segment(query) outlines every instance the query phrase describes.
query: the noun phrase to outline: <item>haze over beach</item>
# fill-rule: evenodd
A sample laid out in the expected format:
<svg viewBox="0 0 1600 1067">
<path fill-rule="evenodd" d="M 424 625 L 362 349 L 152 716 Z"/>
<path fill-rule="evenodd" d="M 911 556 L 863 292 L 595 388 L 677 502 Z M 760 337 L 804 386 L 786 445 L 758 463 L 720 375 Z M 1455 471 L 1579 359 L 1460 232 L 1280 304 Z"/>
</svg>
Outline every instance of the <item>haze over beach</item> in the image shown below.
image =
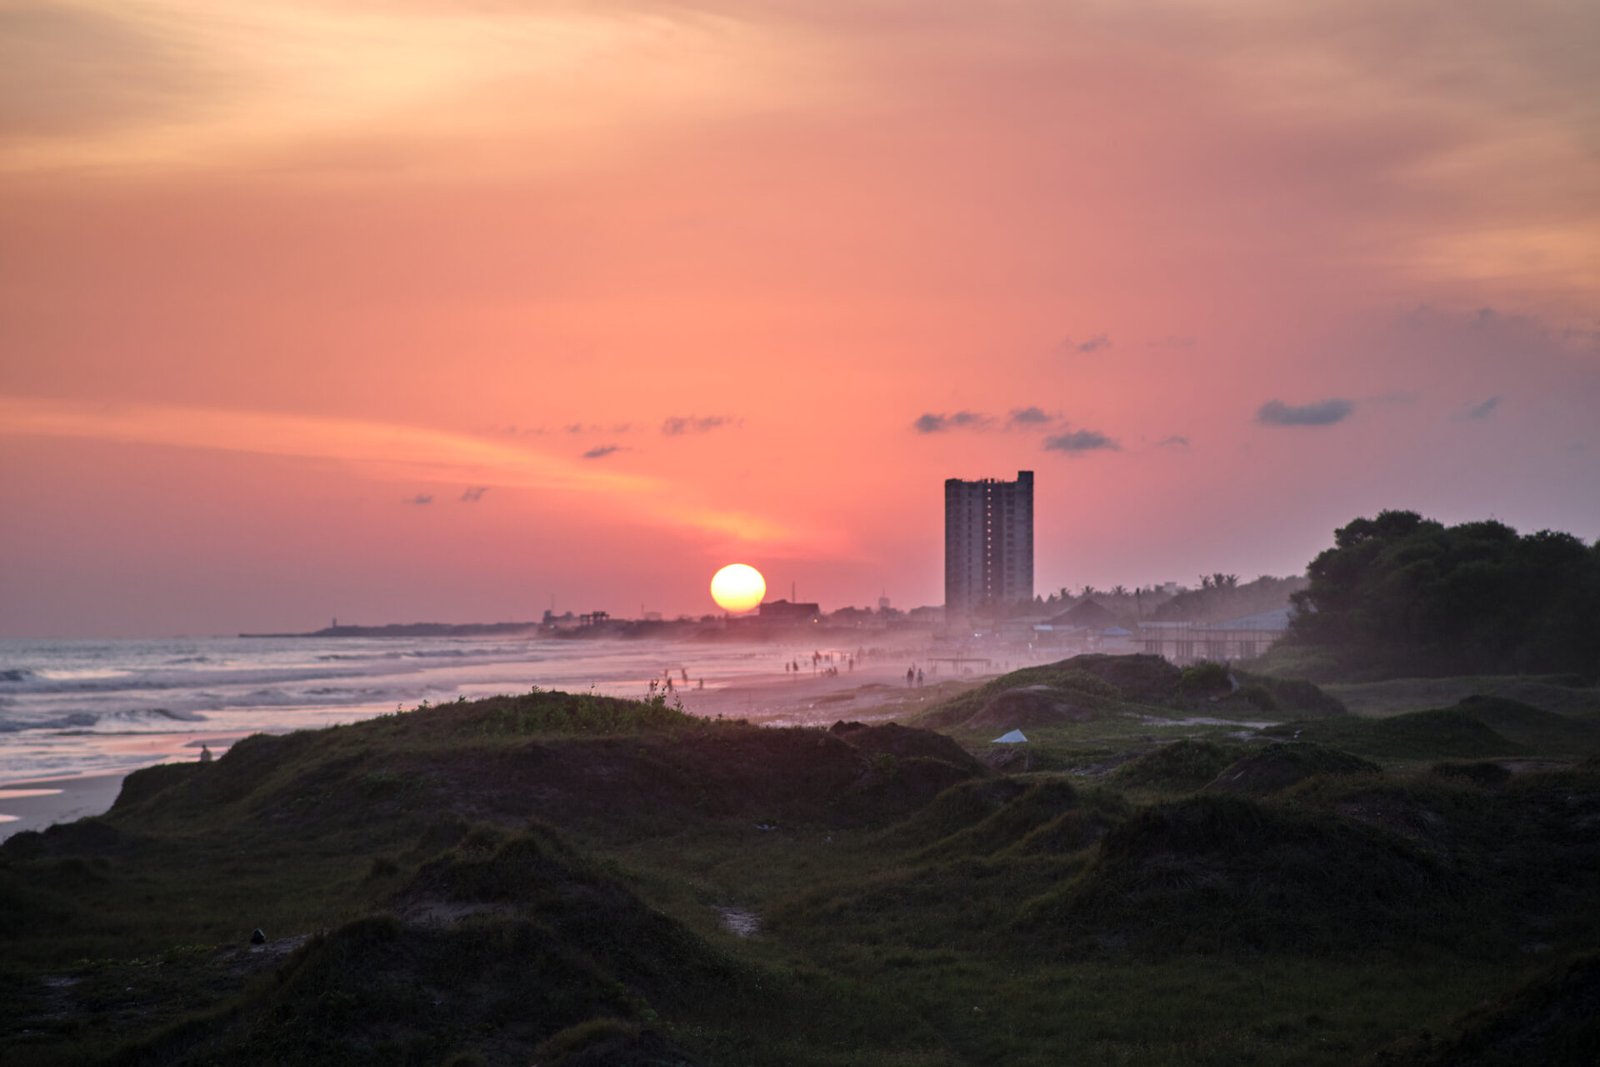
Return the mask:
<svg viewBox="0 0 1600 1067">
<path fill-rule="evenodd" d="M 964 4 L 917 0 L 0 0 L 0 1055 L 7 1067 L 420 1064 L 460 1067 L 1056 1067 L 1060 1064 L 1591 1067 L 1600 1060 L 1600 163 L 1600 4 L 1592 0 L 1016 0 Z"/>
<path fill-rule="evenodd" d="M 1448 522 L 1494 517 L 1523 530 L 1600 531 L 1600 203 L 1598 13 L 1593 3 L 1020 4 L 624 2 L 593 4 L 80 2 L 8 6 L 0 21 L 0 636 L 153 636 L 312 629 L 326 622 L 525 620 L 544 610 L 706 613 L 708 573 L 735 559 L 824 606 L 940 603 L 939 487 L 943 480 L 1037 471 L 1036 589 L 1192 580 L 1197 573 L 1296 574 L 1350 516 L 1405 506 Z"/>
</svg>

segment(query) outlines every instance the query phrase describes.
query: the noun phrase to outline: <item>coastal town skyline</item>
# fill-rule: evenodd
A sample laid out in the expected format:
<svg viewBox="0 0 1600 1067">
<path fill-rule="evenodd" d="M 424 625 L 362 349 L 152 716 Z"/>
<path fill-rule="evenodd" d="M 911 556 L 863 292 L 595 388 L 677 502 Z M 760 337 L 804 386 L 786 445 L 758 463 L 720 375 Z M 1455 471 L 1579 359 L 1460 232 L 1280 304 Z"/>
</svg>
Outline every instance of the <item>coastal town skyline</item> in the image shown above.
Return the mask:
<svg viewBox="0 0 1600 1067">
<path fill-rule="evenodd" d="M 537 617 L 544 608 L 697 616 L 713 610 L 708 578 L 731 561 L 755 565 L 776 591 L 835 606 L 943 602 L 942 483 L 1036 471 L 1034 589 L 1296 574 L 1353 518 L 1400 507 L 1449 523 L 1481 519 L 1600 538 L 1600 169 L 1596 7 L 1554 0 L 1525 5 L 1182 3 L 1018 3 L 993 11 L 936 5 L 626 0 L 596 5 L 288 4 L 225 11 L 191 0 L 45 2 L 0 13 L 0 357 L 0 637 L 106 637 L 312 629 L 327 619 L 458 622 Z"/>
</svg>

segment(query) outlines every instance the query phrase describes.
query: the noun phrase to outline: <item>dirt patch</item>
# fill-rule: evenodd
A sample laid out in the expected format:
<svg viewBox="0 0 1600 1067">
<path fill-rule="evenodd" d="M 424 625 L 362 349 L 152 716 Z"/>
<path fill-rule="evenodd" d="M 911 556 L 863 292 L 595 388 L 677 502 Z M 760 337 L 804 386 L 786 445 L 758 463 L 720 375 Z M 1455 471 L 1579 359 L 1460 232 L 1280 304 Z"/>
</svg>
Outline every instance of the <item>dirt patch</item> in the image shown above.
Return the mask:
<svg viewBox="0 0 1600 1067">
<path fill-rule="evenodd" d="M 761 924 L 759 916 L 749 910 L 731 907 L 720 907 L 716 909 L 721 925 L 728 931 L 741 938 L 750 938 L 760 932 Z"/>
</svg>

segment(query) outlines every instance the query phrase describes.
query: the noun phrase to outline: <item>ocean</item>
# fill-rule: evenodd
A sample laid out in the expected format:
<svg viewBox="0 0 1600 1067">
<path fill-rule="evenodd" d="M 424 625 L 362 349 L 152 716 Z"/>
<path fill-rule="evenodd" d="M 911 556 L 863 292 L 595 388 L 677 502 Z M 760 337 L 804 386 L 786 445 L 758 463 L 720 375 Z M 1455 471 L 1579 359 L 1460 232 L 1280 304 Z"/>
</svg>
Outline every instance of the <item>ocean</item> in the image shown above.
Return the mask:
<svg viewBox="0 0 1600 1067">
<path fill-rule="evenodd" d="M 347 723 L 421 704 L 528 691 L 532 687 L 630 697 L 645 697 L 650 681 L 669 669 L 681 686 L 683 670 L 709 690 L 782 673 L 784 663 L 803 654 L 780 644 L 618 640 L 414 638 L 221 638 L 73 641 L 0 640 L 0 783 L 128 771 L 172 758 L 198 758 L 202 745 L 221 750 L 239 736 Z"/>
</svg>

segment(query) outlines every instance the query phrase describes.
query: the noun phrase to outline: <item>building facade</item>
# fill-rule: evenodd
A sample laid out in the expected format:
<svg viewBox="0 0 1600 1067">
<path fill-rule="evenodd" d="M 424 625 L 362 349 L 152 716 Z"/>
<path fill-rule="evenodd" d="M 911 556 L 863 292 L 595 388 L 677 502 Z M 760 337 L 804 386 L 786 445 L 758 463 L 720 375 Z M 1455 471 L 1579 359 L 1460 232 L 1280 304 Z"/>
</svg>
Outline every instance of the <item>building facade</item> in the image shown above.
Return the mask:
<svg viewBox="0 0 1600 1067">
<path fill-rule="evenodd" d="M 945 620 L 954 626 L 974 615 L 1033 597 L 1033 471 L 1019 471 L 1016 481 L 948 479 L 945 483 Z"/>
</svg>

